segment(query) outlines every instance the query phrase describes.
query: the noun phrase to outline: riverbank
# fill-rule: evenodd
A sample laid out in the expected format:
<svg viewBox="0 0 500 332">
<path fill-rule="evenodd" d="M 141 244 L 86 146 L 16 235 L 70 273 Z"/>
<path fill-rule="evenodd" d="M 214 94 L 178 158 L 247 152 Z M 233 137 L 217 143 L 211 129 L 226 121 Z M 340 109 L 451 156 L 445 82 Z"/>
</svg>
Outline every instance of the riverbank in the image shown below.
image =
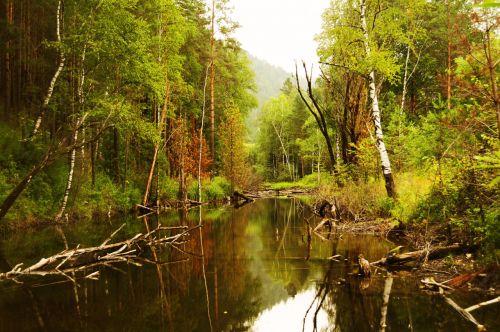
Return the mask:
<svg viewBox="0 0 500 332">
<path fill-rule="evenodd" d="M 323 238 L 345 234 L 375 234 L 393 242 L 395 248 L 401 245 L 401 249 L 386 254 L 391 255 L 421 250 L 431 252 L 433 248 L 446 248 L 458 245 L 461 250 L 452 250 L 432 259 L 425 255 L 405 264 L 398 264 L 388 267 L 398 273 L 416 273 L 423 278 L 433 278 L 439 282 L 451 282 L 456 288 L 479 289 L 496 293 L 500 288 L 500 281 L 498 277 L 500 254 L 495 233 L 473 227 L 470 214 L 464 214 L 462 219 L 453 214 L 454 210 L 446 206 L 447 202 L 437 193 L 436 183 L 424 175 L 412 173 L 403 173 L 396 178 L 398 185 L 398 199 L 394 200 L 387 198 L 382 180 L 350 182 L 340 186 L 330 183 L 324 183 L 314 188 L 299 183 L 276 183 L 268 188 L 299 192 L 306 191 L 311 197 L 310 206 L 321 219 L 310 225 L 313 234 Z M 437 209 L 443 209 L 442 214 L 437 213 Z M 443 211 L 448 208 L 448 215 Z"/>
</svg>

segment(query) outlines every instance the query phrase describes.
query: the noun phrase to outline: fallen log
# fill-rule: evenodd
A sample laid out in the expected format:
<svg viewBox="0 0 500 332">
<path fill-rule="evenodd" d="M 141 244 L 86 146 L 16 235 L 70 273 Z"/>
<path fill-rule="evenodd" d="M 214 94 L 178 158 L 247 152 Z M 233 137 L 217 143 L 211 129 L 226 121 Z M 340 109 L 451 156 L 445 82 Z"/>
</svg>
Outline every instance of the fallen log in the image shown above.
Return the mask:
<svg viewBox="0 0 500 332">
<path fill-rule="evenodd" d="M 438 247 L 432 248 L 428 250 L 425 249 L 416 251 L 399 254 L 393 254 L 391 253 L 385 257 L 377 261 L 371 263 L 371 265 L 393 265 L 404 264 L 409 262 L 422 260 L 426 258 L 429 260 L 441 258 L 451 254 L 462 252 L 470 248 L 459 244 L 455 244 L 450 246 Z"/>
<path fill-rule="evenodd" d="M 476 272 L 463 274 L 455 277 L 448 282 L 447 284 L 451 286 L 457 288 L 461 287 L 466 284 L 473 281 L 476 278 L 485 272 L 485 268 L 481 270 Z"/>
<path fill-rule="evenodd" d="M 141 259 L 140 255 L 147 246 L 169 245 L 174 249 L 176 244 L 180 244 L 184 243 L 191 231 L 201 226 L 190 228 L 186 226 L 174 227 L 164 227 L 160 226 L 153 230 L 145 234 L 140 233 L 129 239 L 111 244 L 108 244 L 111 240 L 124 226 L 123 224 L 119 229 L 111 234 L 101 245 L 93 247 L 81 248 L 79 244 L 75 249 L 67 249 L 49 257 L 40 259 L 38 262 L 26 268 L 22 268 L 23 263 L 18 264 L 11 270 L 0 274 L 0 281 L 7 280 L 11 280 L 15 282 L 20 282 L 18 278 L 26 276 L 54 276 L 52 275 L 63 276 L 73 281 L 69 274 L 100 266 L 110 266 L 110 264 L 126 262 L 141 267 L 143 262 L 148 260 Z M 93 271 L 84 278 L 94 279 L 99 276 Z M 163 233 L 167 231 L 180 231 L 176 234 L 167 236 Z"/>
<path fill-rule="evenodd" d="M 241 200 L 243 200 L 247 202 L 253 202 L 254 200 L 246 195 L 237 191 L 234 191 L 232 198 L 232 201 L 236 203 L 240 201 Z"/>
</svg>

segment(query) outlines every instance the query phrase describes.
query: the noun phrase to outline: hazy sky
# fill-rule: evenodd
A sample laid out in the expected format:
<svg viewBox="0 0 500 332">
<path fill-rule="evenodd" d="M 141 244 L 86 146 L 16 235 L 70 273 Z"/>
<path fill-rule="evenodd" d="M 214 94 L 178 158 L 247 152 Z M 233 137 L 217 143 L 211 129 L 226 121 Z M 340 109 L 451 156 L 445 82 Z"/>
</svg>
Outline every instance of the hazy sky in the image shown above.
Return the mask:
<svg viewBox="0 0 500 332">
<path fill-rule="evenodd" d="M 294 61 L 304 60 L 309 63 L 318 61 L 316 54 L 317 46 L 313 37 L 321 31 L 321 13 L 328 7 L 330 0 L 232 0 L 231 2 L 234 8 L 233 17 L 242 27 L 236 32 L 235 37 L 242 43 L 242 47 L 253 55 L 270 63 L 281 67 L 290 72 L 294 71 Z"/>
</svg>

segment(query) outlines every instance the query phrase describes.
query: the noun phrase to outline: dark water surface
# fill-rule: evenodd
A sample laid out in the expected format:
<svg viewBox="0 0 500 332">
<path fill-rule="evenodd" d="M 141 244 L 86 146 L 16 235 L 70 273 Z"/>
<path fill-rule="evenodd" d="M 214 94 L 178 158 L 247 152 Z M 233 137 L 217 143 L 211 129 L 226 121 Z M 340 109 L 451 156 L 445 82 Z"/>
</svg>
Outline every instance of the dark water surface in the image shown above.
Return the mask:
<svg viewBox="0 0 500 332">
<path fill-rule="evenodd" d="M 23 286 L 4 281 L 0 283 L 0 331 L 210 331 L 210 320 L 215 331 L 303 331 L 379 331 L 386 275 L 380 273 L 366 281 L 356 276 L 356 256 L 362 252 L 370 262 L 383 256 L 395 245 L 375 236 L 332 236 L 328 239 L 313 235 L 311 245 L 307 243 L 305 220 L 310 219 L 312 224 L 318 223 L 299 201 L 291 199 L 269 199 L 259 201 L 236 210 L 231 208 L 203 209 L 202 218 L 205 225 L 202 232 L 209 303 L 208 311 L 202 259 L 168 247 L 158 249 L 155 253 L 159 261 L 170 264 L 136 266 L 124 264 L 100 269 L 100 279 L 95 281 L 77 277 L 77 285 L 66 280 L 35 278 Z M 408 272 L 405 276 L 395 275 L 387 311 L 386 331 L 474 331 L 475 327 L 462 318 L 438 296 L 418 290 L 418 281 Z M 127 223 L 116 240 L 126 239 L 146 230 L 146 226 L 155 228 L 159 221 L 163 225 L 197 225 L 199 216 L 198 211 L 192 211 L 186 215 L 178 212 L 163 215 L 156 219 L 101 220 L 70 225 L 63 231 L 71 247 L 98 245 L 123 223 Z M 50 227 L 16 234 L 1 241 L 0 268 L 3 272 L 20 262 L 30 264 L 64 249 L 61 232 Z M 490 331 L 500 330 L 498 305 L 473 312 L 478 321 L 488 326 Z M 488 295 L 455 291 L 450 297 L 464 307 L 488 299 Z M 199 231 L 195 231 L 189 242 L 181 246 L 183 251 L 197 254 L 201 252 Z M 340 263 L 324 259 L 337 254 L 343 255 Z M 144 252 L 148 259 L 154 253 Z"/>
</svg>

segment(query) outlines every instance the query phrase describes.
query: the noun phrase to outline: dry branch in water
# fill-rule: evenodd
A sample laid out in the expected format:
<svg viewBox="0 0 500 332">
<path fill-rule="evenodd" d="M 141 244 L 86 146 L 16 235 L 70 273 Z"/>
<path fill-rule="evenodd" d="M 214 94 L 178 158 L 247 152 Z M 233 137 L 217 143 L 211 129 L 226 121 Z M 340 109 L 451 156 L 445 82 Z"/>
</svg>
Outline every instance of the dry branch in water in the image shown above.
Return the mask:
<svg viewBox="0 0 500 332">
<path fill-rule="evenodd" d="M 451 254 L 457 253 L 463 251 L 468 248 L 458 244 L 448 246 L 438 247 L 410 252 L 401 254 L 390 254 L 386 257 L 379 260 L 370 264 L 373 265 L 391 265 L 402 264 L 413 261 L 417 261 L 427 259 L 437 259 L 445 256 Z"/>
<path fill-rule="evenodd" d="M 202 226 L 199 225 L 191 228 L 186 226 L 172 227 L 164 227 L 160 226 L 146 234 L 140 233 L 127 240 L 118 242 L 112 244 L 108 244 L 111 240 L 124 226 L 123 224 L 119 229 L 114 232 L 99 246 L 83 248 L 78 245 L 75 249 L 64 250 L 50 257 L 41 259 L 36 263 L 26 268 L 22 269 L 23 263 L 18 264 L 11 270 L 4 273 L 0 273 L 0 280 L 12 280 L 16 282 L 21 282 L 17 279 L 24 276 L 63 276 L 74 281 L 70 276 L 71 273 L 80 272 L 90 268 L 94 268 L 100 266 L 109 266 L 112 264 L 124 262 L 138 266 L 142 266 L 142 262 L 151 262 L 150 260 L 141 258 L 140 255 L 146 247 L 165 245 L 169 245 L 173 248 L 177 248 L 176 245 L 184 243 L 192 231 Z M 86 278 L 94 279 L 98 278 L 98 273 L 92 271 Z M 178 231 L 178 233 L 173 235 L 164 235 L 167 231 L 171 232 Z"/>
<path fill-rule="evenodd" d="M 441 288 L 440 287 L 439 292 L 446 302 L 454 309 L 464 318 L 476 326 L 478 332 L 481 332 L 486 331 L 486 327 L 478 322 L 474 316 L 467 310 L 461 307 L 455 302 L 450 298 L 445 295 L 443 289 Z"/>
</svg>

